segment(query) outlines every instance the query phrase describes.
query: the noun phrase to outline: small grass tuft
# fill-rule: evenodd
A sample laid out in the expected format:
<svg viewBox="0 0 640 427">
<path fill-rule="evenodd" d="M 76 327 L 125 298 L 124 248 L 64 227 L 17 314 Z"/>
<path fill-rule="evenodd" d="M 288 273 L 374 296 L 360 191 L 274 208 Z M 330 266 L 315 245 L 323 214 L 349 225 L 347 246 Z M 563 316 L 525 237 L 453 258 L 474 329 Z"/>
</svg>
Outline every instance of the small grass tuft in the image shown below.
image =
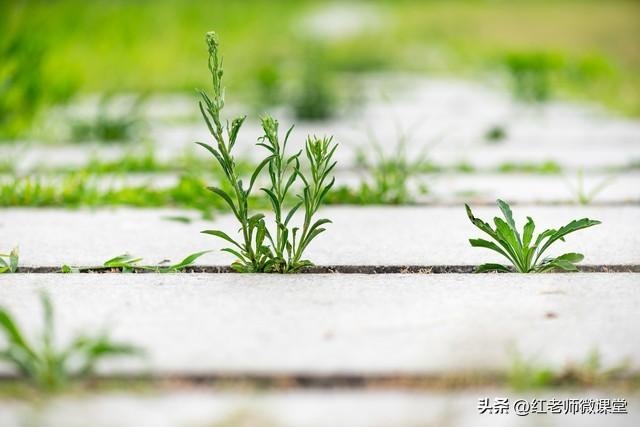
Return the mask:
<svg viewBox="0 0 640 427">
<path fill-rule="evenodd" d="M 65 264 L 61 268 L 61 273 L 78 273 L 88 271 L 113 270 L 119 271 L 123 273 L 131 273 L 142 270 L 158 273 L 177 273 L 192 265 L 196 260 L 205 254 L 212 251 L 208 250 L 194 253 L 187 256 L 180 262 L 166 266 L 162 265 L 170 261 L 163 261 L 160 266 L 139 265 L 142 259 L 128 254 L 122 254 L 108 260 L 100 267 L 74 267 Z"/>
<path fill-rule="evenodd" d="M 505 127 L 501 125 L 494 125 L 486 131 L 484 136 L 486 141 L 490 143 L 497 143 L 501 142 L 507 138 L 507 131 Z"/>
<path fill-rule="evenodd" d="M 18 248 L 14 248 L 9 254 L 0 254 L 0 273 L 16 273 L 18 269 L 19 255 Z"/>
<path fill-rule="evenodd" d="M 44 330 L 39 343 L 30 342 L 25 336 L 9 311 L 0 306 L 0 329 L 5 335 L 7 342 L 6 348 L 0 350 L 0 360 L 12 365 L 19 374 L 33 382 L 37 387 L 45 391 L 58 391 L 68 384 L 71 380 L 87 378 L 94 374 L 97 363 L 103 359 L 119 356 L 141 355 L 142 351 L 138 348 L 127 344 L 113 342 L 104 332 L 96 336 L 88 336 L 84 335 L 76 336 L 69 345 L 61 349 L 56 347 L 54 340 L 54 319 L 53 308 L 50 298 L 45 292 L 40 295 L 44 316 Z"/>
<path fill-rule="evenodd" d="M 581 205 L 590 205 L 596 197 L 610 185 L 612 184 L 616 177 L 612 175 L 603 179 L 597 184 L 587 191 L 585 186 L 584 171 L 582 168 L 577 171 L 577 182 L 575 186 L 569 181 L 566 182 L 574 197 L 575 202 Z"/>
<path fill-rule="evenodd" d="M 71 140 L 75 142 L 97 141 L 110 142 L 124 142 L 132 140 L 137 132 L 142 126 L 143 121 L 139 111 L 144 99 L 144 96 L 138 96 L 134 102 L 125 110 L 116 114 L 110 111 L 113 95 L 109 94 L 105 94 L 100 99 L 95 117 L 81 120 L 77 119 L 71 123 Z"/>
<path fill-rule="evenodd" d="M 596 350 L 592 350 L 583 361 L 569 363 L 561 369 L 554 369 L 547 365 L 523 358 L 518 351 L 513 351 L 511 368 L 507 373 L 507 383 L 513 390 L 520 391 L 555 387 L 572 386 L 591 387 L 604 384 L 617 379 L 634 379 L 637 375 L 625 361 L 608 369 L 604 369 L 601 362 L 601 354 Z"/>
<path fill-rule="evenodd" d="M 553 74 L 562 68 L 564 64 L 562 56 L 554 53 L 546 52 L 510 52 L 504 56 L 504 64 L 510 76 L 512 93 L 516 99 L 527 102 L 544 102 L 549 100 L 552 96 L 552 85 L 551 81 Z"/>
</svg>

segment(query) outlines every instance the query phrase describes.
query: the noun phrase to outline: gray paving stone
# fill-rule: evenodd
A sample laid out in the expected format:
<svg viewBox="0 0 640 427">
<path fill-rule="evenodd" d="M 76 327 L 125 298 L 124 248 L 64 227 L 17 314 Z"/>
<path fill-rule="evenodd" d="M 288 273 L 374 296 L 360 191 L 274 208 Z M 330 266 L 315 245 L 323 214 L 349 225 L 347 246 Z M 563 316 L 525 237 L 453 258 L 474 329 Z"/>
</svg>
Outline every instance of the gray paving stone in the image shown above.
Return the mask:
<svg viewBox="0 0 640 427">
<path fill-rule="evenodd" d="M 454 80 L 432 80 L 410 76 L 385 75 L 360 80 L 366 89 L 367 101 L 359 113 L 342 113 L 334 120 L 323 122 L 298 122 L 293 136 L 296 143 L 301 144 L 307 134 L 334 135 L 342 146 L 337 155 L 341 166 L 351 166 L 358 148 L 370 150 L 372 142 L 368 134 L 373 133 L 382 146 L 391 151 L 400 138 L 398 130 L 408 135 L 408 153 L 416 154 L 427 148 L 431 159 L 442 164 L 453 164 L 464 161 L 483 168 L 511 161 L 537 162 L 553 160 L 567 167 L 625 166 L 640 159 L 640 124 L 636 121 L 614 117 L 592 107 L 560 102 L 551 102 L 542 106 L 527 106 L 513 102 L 509 95 L 480 85 Z M 22 171 L 41 162 L 50 164 L 84 163 L 93 152 L 103 158 L 108 158 L 125 149 L 95 144 L 87 146 L 36 147 L 16 152 L 10 147 L 0 146 L 0 156 L 14 158 Z M 206 128 L 201 122 L 180 125 L 167 123 L 163 120 L 151 120 L 149 137 L 155 141 L 160 159 L 173 159 L 194 141 L 210 140 Z M 237 144 L 240 153 L 253 157 L 255 140 L 262 135 L 259 124 L 253 116 L 244 127 Z M 147 109 L 165 111 L 175 110 L 177 115 L 184 116 L 190 105 L 197 118 L 197 98 L 193 97 L 169 102 L 152 100 Z M 488 144 L 484 139 L 485 132 L 496 124 L 507 128 L 507 138 L 499 144 Z M 286 111 L 274 111 L 281 120 L 283 129 L 294 121 Z M 156 116 L 167 118 L 165 113 Z"/>
<path fill-rule="evenodd" d="M 582 363 L 594 349 L 600 353 L 604 369 L 614 367 L 626 361 L 633 370 L 640 366 L 640 310 L 638 273 L 580 274 L 514 275 L 344 275 L 132 274 L 74 275 L 17 274 L 0 276 L 0 303 L 12 311 L 28 334 L 35 334 L 41 325 L 37 291 L 48 290 L 56 307 L 59 341 L 66 341 L 74 331 L 93 331 L 108 326 L 114 338 L 134 343 L 148 350 L 147 360 L 120 360 L 103 366 L 104 372 L 146 372 L 184 374 L 230 373 L 395 374 L 435 374 L 509 370 L 515 349 L 525 360 L 560 369 L 571 363 Z"/>
<path fill-rule="evenodd" d="M 592 390 L 568 392 L 543 392 L 518 394 L 502 389 L 481 389 L 461 392 L 344 391 L 302 391 L 267 393 L 245 393 L 196 391 L 168 392 L 139 395 L 122 392 L 97 395 L 60 397 L 44 403 L 34 404 L 17 401 L 0 401 L 0 423 L 5 427 L 20 427 L 30 425 L 46 427 L 85 427 L 90 419 L 92 427 L 119 427 L 124 426 L 151 427 L 345 427 L 490 426 L 599 426 L 603 425 L 634 426 L 639 424 L 640 398 L 637 393 Z M 519 399 L 531 401 L 534 397 L 540 399 L 596 399 L 627 398 L 629 414 L 606 415 L 590 414 L 580 415 L 546 414 L 518 416 L 513 413 L 513 402 Z M 510 413 L 503 415 L 479 414 L 477 408 L 478 398 L 508 397 L 511 405 Z"/>
<path fill-rule="evenodd" d="M 105 209 L 96 210 L 18 209 L 1 209 L 0 215 L 3 251 L 19 245 L 21 253 L 21 264 L 25 266 L 98 265 L 115 256 L 127 252 L 144 258 L 146 263 L 155 264 L 165 259 L 178 261 L 193 252 L 210 249 L 215 251 L 202 257 L 198 263 L 204 265 L 228 265 L 232 260 L 231 256 L 217 250 L 225 246 L 220 239 L 199 233 L 204 229 L 218 228 L 231 233 L 238 228 L 232 216 L 222 214 L 213 222 L 196 220 L 189 225 L 166 220 L 167 216 L 182 215 L 198 218 L 196 212 L 167 210 Z M 483 236 L 468 220 L 464 208 L 459 207 L 332 207 L 324 209 L 320 214 L 333 220 L 326 232 L 309 246 L 307 257 L 319 265 L 348 264 L 377 265 L 401 265 L 406 264 L 429 265 L 477 264 L 501 260 L 500 256 L 488 250 L 470 247 L 467 239 Z M 549 253 L 558 255 L 565 252 L 580 252 L 585 254 L 585 264 L 640 264 L 640 236 L 637 225 L 640 218 L 640 207 L 628 206 L 605 207 L 599 206 L 574 207 L 570 206 L 545 207 L 535 206 L 516 206 L 514 210 L 516 220 L 521 228 L 527 214 L 535 218 L 538 229 L 558 227 L 573 219 L 588 217 L 603 221 L 601 225 L 569 235 L 566 242 L 554 245 Z M 498 214 L 497 207 L 474 207 L 475 214 L 487 220 Z"/>
</svg>

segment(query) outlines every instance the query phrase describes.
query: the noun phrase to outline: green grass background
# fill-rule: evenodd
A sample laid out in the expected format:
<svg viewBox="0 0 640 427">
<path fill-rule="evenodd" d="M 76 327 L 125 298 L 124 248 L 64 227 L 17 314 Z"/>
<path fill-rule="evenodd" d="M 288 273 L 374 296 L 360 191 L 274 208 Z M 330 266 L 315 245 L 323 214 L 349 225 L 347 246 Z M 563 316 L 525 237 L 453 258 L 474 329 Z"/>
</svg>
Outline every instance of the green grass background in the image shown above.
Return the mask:
<svg viewBox="0 0 640 427">
<path fill-rule="evenodd" d="M 56 86 L 71 83 L 78 92 L 133 91 L 190 91 L 208 84 L 203 34 L 214 28 L 221 37 L 228 76 L 226 82 L 237 94 L 251 92 L 257 71 L 270 64 L 294 73 L 304 57 L 307 42 L 294 30 L 303 15 L 328 2 L 296 0 L 179 1 L 175 0 L 13 1 L 0 0 L 0 30 L 4 36 L 16 35 L 37 40 L 46 47 L 43 68 L 45 90 L 54 90 Z M 445 1 L 378 0 L 363 3 L 379 8 L 386 22 L 381 29 L 349 38 L 326 42 L 324 49 L 327 68 L 336 71 L 362 71 L 395 70 L 491 79 L 501 68 L 502 58 L 509 52 L 540 52 L 558 59 L 560 64 L 552 76 L 554 94 L 594 101 L 626 114 L 640 116 L 640 1 L 541 0 Z"/>
</svg>

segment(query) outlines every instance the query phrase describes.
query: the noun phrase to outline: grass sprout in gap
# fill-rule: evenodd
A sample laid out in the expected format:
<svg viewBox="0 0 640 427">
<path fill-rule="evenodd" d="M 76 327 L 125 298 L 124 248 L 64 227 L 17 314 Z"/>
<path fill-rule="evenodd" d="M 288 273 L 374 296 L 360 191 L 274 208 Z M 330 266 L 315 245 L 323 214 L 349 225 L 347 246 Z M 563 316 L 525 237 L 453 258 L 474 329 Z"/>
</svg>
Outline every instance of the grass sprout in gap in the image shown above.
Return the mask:
<svg viewBox="0 0 640 427">
<path fill-rule="evenodd" d="M 291 273 L 313 264 L 302 257 L 304 252 L 314 238 L 325 231 L 324 227 L 331 220 L 315 218 L 317 211 L 336 180 L 329 177 L 336 164 L 332 159 L 337 147 L 330 138 L 308 137 L 304 149 L 292 155 L 286 155 L 287 144 L 293 127 L 289 128 L 283 139 L 279 136 L 278 121 L 267 115 L 262 120 L 263 135 L 257 145 L 265 149 L 268 154 L 256 167 L 247 183 L 240 178 L 233 152 L 239 131 L 246 117 L 239 117 L 224 125 L 221 114 L 224 104 L 224 89 L 222 85 L 223 70 L 217 35 L 210 31 L 206 36 L 209 54 L 208 63 L 212 78 L 213 93 L 211 98 L 205 91 L 200 91 L 202 99 L 199 104 L 202 115 L 216 144 L 197 143 L 213 155 L 223 172 L 230 188 L 226 190 L 216 187 L 208 187 L 229 206 L 240 225 L 239 236 L 235 238 L 220 230 L 207 230 L 202 232 L 221 238 L 232 245 L 222 250 L 234 255 L 237 259 L 232 264 L 232 268 L 239 272 L 260 272 Z M 268 171 L 269 184 L 259 189 L 270 204 L 274 223 L 271 231 L 268 227 L 264 213 L 251 212 L 249 197 L 263 168 Z M 292 226 L 294 215 L 300 208 L 303 213 L 303 223 L 299 226 Z M 294 203 L 284 203 L 291 199 L 290 193 L 296 183 L 302 187 L 302 191 L 297 191 Z M 308 165 L 308 172 L 301 169 L 301 159 L 303 151 Z"/>
<path fill-rule="evenodd" d="M 179 262 L 174 264 L 164 265 L 170 262 L 168 259 L 162 262 L 157 266 L 139 265 L 143 258 L 136 257 L 127 253 L 114 257 L 104 262 L 102 266 L 94 267 L 76 267 L 64 264 L 61 268 L 61 273 L 77 273 L 91 271 L 118 271 L 124 273 L 132 273 L 138 271 L 147 271 L 157 273 L 178 273 L 190 266 L 199 258 L 203 255 L 212 251 L 201 251 L 189 255 Z"/>
<path fill-rule="evenodd" d="M 0 305 L 0 331 L 6 337 L 6 346 L 0 348 L 0 361 L 12 365 L 19 374 L 33 382 L 37 387 L 47 391 L 57 391 L 64 387 L 73 379 L 81 379 L 89 377 L 94 373 L 97 364 L 100 360 L 117 356 L 126 356 L 141 355 L 142 351 L 138 348 L 127 344 L 114 342 L 104 332 L 95 336 L 80 335 L 75 337 L 66 347 L 60 348 L 55 345 L 53 308 L 50 298 L 46 293 L 41 293 L 41 300 L 44 316 L 44 330 L 36 341 L 28 340 L 10 312 Z"/>
<path fill-rule="evenodd" d="M 543 254 L 557 240 L 564 241 L 565 236 L 576 231 L 596 225 L 602 222 L 585 218 L 573 221 L 557 229 L 548 229 L 542 232 L 534 239 L 535 222 L 532 218 L 528 217 L 521 236 L 517 229 L 510 206 L 502 200 L 496 200 L 505 220 L 495 216 L 494 223 L 496 228 L 492 230 L 491 225 L 474 216 L 469 206 L 465 204 L 468 217 L 475 226 L 490 236 L 495 242 L 482 239 L 470 239 L 471 246 L 486 248 L 499 253 L 508 259 L 519 273 L 538 273 L 556 270 L 577 271 L 576 263 L 583 261 L 584 255 L 577 253 L 566 253 L 557 257 L 549 257 L 541 258 Z M 478 266 L 477 272 L 486 272 L 490 271 L 509 272 L 509 268 L 503 264 L 489 263 Z"/>
<path fill-rule="evenodd" d="M 0 273 L 13 273 L 17 272 L 19 259 L 18 249 L 14 248 L 9 254 L 0 254 Z"/>
</svg>

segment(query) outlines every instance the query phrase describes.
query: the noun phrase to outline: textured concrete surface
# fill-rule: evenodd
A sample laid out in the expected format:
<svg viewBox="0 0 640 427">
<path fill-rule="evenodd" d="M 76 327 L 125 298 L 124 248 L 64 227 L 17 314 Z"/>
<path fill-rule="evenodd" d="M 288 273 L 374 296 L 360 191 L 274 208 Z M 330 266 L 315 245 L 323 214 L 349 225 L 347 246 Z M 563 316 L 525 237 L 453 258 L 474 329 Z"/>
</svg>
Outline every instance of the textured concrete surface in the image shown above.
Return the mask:
<svg viewBox="0 0 640 427">
<path fill-rule="evenodd" d="M 139 395 L 123 393 L 109 393 L 91 396 L 61 397 L 41 404 L 30 404 L 18 401 L 0 401 L 0 424 L 5 427 L 19 427 L 35 425 L 43 427 L 85 427 L 89 419 L 93 427 L 320 427 L 413 427 L 436 426 L 440 427 L 515 426 L 524 427 L 543 426 L 637 426 L 640 421 L 640 396 L 636 393 L 597 390 L 566 392 L 515 393 L 500 389 L 481 389 L 454 393 L 441 392 L 351 391 L 259 393 L 248 394 L 199 391 L 168 392 Z M 529 402 L 533 399 L 604 399 L 627 398 L 629 414 L 590 414 L 580 415 L 546 414 L 519 416 L 514 414 L 512 403 L 522 398 Z M 480 414 L 477 409 L 478 399 L 487 397 L 508 397 L 511 406 L 509 414 Z"/>
<path fill-rule="evenodd" d="M 27 266 L 98 265 L 115 256 L 127 252 L 144 258 L 146 263 L 155 264 L 165 259 L 178 261 L 192 252 L 215 249 L 197 262 L 203 265 L 228 265 L 233 257 L 217 250 L 226 246 L 221 239 L 201 234 L 202 230 L 219 228 L 231 234 L 238 227 L 231 215 L 221 215 L 213 222 L 196 220 L 189 225 L 163 219 L 172 215 L 186 215 L 197 219 L 197 213 L 165 210 L 106 209 L 102 210 L 0 209 L 0 231 L 3 251 L 15 246 L 20 246 L 21 264 Z M 327 231 L 309 245 L 307 257 L 318 265 L 339 264 L 392 265 L 403 264 L 433 265 L 438 264 L 476 264 L 503 260 L 490 250 L 469 247 L 468 238 L 486 237 L 470 223 L 462 206 L 456 207 L 333 207 L 322 210 L 321 215 L 333 220 Z M 525 214 L 535 218 L 538 229 L 559 227 L 574 219 L 585 217 L 602 220 L 603 224 L 573 234 L 552 246 L 549 255 L 580 251 L 586 255 L 585 264 L 632 264 L 640 262 L 640 235 L 637 231 L 640 218 L 640 207 L 561 206 L 557 207 L 516 206 L 513 211 L 519 227 L 524 226 Z M 494 207 L 473 208 L 476 215 L 488 221 L 500 212 Z"/>
<path fill-rule="evenodd" d="M 37 290 L 48 290 L 56 307 L 59 340 L 68 340 L 73 331 L 92 331 L 108 326 L 115 338 L 134 343 L 148 350 L 148 360 L 117 361 L 103 367 L 108 372 L 136 370 L 167 373 L 382 373 L 438 374 L 482 370 L 506 370 L 512 365 L 514 348 L 527 360 L 559 368 L 584 361 L 593 349 L 600 352 L 604 367 L 614 367 L 627 360 L 635 370 L 640 366 L 640 296 L 638 273 L 578 274 L 514 275 L 288 275 L 188 274 L 154 275 L 150 274 L 64 275 L 22 274 L 0 276 L 0 303 L 11 310 L 30 335 L 36 333 L 41 324 Z"/>
<path fill-rule="evenodd" d="M 578 189 L 582 184 L 585 195 L 597 191 L 593 196 L 592 203 L 602 203 L 640 201 L 640 173 L 626 173 L 622 174 L 588 174 L 581 183 L 577 174 L 554 175 L 504 174 L 451 174 L 427 176 L 420 180 L 429 187 L 431 193 L 424 196 L 420 196 L 418 200 L 431 201 L 460 202 L 468 201 L 493 202 L 498 198 L 521 203 L 544 203 L 571 202 L 578 203 Z M 596 190 L 602 188 L 601 192 Z"/>
</svg>

